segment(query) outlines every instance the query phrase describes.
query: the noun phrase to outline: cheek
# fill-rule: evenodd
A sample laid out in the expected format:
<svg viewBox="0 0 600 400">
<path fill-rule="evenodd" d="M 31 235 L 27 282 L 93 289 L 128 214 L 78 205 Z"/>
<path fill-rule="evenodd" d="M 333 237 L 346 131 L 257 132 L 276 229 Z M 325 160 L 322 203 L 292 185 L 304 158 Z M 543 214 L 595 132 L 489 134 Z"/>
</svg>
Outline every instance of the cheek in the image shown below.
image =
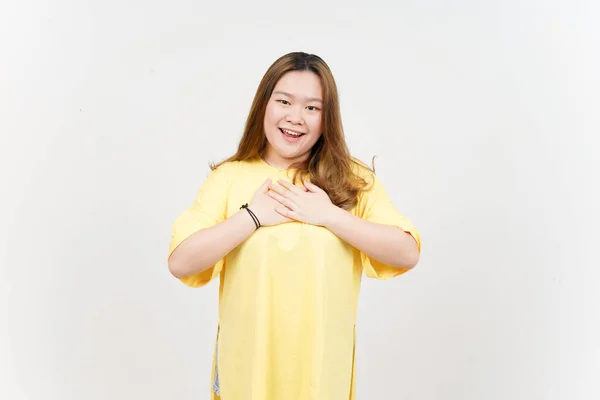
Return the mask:
<svg viewBox="0 0 600 400">
<path fill-rule="evenodd" d="M 266 110 L 265 111 L 265 123 L 271 124 L 275 124 L 278 123 L 281 118 L 281 112 L 275 107 L 267 106 Z"/>
<path fill-rule="evenodd" d="M 267 106 L 266 110 L 265 108 L 264 121 L 265 125 L 269 124 L 272 120 L 272 114 L 273 112 L 271 107 Z"/>
<path fill-rule="evenodd" d="M 320 115 L 316 116 L 311 116 L 313 117 L 307 120 L 311 131 L 316 133 L 317 132 L 321 132 L 321 124 L 322 120 Z"/>
</svg>

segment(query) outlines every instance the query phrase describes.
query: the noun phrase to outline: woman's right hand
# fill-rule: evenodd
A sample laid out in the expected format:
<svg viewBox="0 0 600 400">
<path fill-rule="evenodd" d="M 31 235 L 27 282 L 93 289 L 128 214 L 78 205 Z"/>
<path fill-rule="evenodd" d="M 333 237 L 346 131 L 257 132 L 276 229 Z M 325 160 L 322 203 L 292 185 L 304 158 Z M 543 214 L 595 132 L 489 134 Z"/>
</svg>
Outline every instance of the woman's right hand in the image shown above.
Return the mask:
<svg viewBox="0 0 600 400">
<path fill-rule="evenodd" d="M 292 219 L 283 216 L 275 211 L 275 207 L 280 206 L 279 203 L 268 195 L 269 185 L 271 183 L 271 179 L 267 179 L 259 189 L 255 193 L 248 207 L 256 216 L 260 222 L 261 226 L 272 226 L 293 221 Z"/>
</svg>

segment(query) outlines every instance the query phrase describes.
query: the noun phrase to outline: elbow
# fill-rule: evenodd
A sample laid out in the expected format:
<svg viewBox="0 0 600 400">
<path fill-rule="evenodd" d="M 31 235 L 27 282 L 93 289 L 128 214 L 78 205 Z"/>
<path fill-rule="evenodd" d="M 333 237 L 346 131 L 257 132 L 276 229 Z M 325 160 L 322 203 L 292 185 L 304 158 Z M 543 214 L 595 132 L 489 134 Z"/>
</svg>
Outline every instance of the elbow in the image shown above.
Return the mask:
<svg viewBox="0 0 600 400">
<path fill-rule="evenodd" d="M 409 241 L 403 248 L 403 267 L 407 269 L 411 269 L 415 267 L 418 263 L 420 258 L 420 241 L 407 231 L 405 238 Z"/>
<path fill-rule="evenodd" d="M 415 254 L 408 254 L 404 253 L 398 256 L 396 259 L 389 263 L 390 266 L 397 268 L 409 270 L 413 268 L 418 264 L 419 258 L 419 254 L 418 252 Z"/>
<path fill-rule="evenodd" d="M 172 257 L 170 257 L 168 261 L 168 268 L 170 273 L 176 278 L 181 279 L 185 277 L 186 275 L 183 270 L 182 266 Z"/>
<path fill-rule="evenodd" d="M 180 278 L 180 273 L 178 268 L 175 263 L 170 260 L 169 259 L 168 266 L 169 272 L 176 278 Z"/>
<path fill-rule="evenodd" d="M 199 273 L 204 271 L 209 267 L 203 267 L 192 262 L 192 261 L 182 257 L 173 257 L 173 256 L 168 259 L 168 267 L 169 271 L 175 278 L 179 279 L 183 279 Z"/>
<path fill-rule="evenodd" d="M 392 265 L 397 268 L 410 269 L 414 268 L 418 264 L 420 257 L 420 252 L 418 247 L 415 242 L 414 246 L 412 245 L 408 248 L 404 248 L 397 252 L 397 256 Z"/>
<path fill-rule="evenodd" d="M 415 267 L 418 264 L 420 256 L 418 250 L 414 250 L 416 251 L 413 251 L 408 255 L 405 258 L 403 267 L 407 269 L 411 269 Z"/>
</svg>

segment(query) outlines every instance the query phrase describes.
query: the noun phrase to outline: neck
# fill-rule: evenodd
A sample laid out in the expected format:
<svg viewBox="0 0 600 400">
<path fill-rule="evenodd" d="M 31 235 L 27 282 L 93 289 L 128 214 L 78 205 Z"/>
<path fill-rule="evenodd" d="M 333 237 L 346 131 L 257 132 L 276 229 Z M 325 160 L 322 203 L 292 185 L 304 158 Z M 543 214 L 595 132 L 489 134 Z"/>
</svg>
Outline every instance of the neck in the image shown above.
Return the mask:
<svg viewBox="0 0 600 400">
<path fill-rule="evenodd" d="M 289 169 L 291 165 L 304 161 L 308 158 L 309 154 L 294 158 L 286 158 L 281 156 L 274 151 L 269 148 L 268 147 L 262 157 L 265 162 L 271 166 L 278 169 L 285 170 Z"/>
</svg>

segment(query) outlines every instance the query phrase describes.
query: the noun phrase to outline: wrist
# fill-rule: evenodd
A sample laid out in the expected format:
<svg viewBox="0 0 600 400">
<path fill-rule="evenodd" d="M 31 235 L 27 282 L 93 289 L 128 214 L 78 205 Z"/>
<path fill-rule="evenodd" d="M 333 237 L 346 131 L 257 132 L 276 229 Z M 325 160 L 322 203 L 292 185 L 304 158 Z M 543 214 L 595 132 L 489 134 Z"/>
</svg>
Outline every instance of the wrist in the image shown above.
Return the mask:
<svg viewBox="0 0 600 400">
<path fill-rule="evenodd" d="M 338 225 L 340 220 L 344 217 L 347 211 L 339 207 L 332 204 L 330 209 L 327 211 L 326 216 L 323 223 L 323 227 L 328 228 L 326 229 L 332 230 Z"/>
<path fill-rule="evenodd" d="M 256 231 L 256 226 L 254 221 L 250 214 L 244 209 L 240 209 L 231 217 L 236 220 L 239 227 L 249 235 Z"/>
<path fill-rule="evenodd" d="M 261 227 L 261 224 L 259 219 L 256 215 L 251 209 L 248 205 L 247 203 L 240 207 L 240 210 L 245 210 L 249 215 L 252 219 L 255 225 L 256 230 L 257 229 Z"/>
</svg>

